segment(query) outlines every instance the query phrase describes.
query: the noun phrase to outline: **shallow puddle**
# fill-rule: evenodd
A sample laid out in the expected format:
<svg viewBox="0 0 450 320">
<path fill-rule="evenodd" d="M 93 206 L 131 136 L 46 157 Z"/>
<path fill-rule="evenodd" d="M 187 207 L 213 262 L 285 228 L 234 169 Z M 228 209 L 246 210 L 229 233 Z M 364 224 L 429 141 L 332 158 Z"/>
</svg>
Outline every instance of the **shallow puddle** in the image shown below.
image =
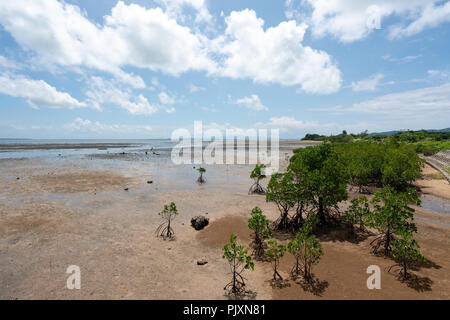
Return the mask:
<svg viewBox="0 0 450 320">
<path fill-rule="evenodd" d="M 448 200 L 441 198 L 429 195 L 426 195 L 421 197 L 421 207 L 425 209 L 431 210 L 435 212 L 446 214 L 450 214 L 450 200 Z"/>
</svg>

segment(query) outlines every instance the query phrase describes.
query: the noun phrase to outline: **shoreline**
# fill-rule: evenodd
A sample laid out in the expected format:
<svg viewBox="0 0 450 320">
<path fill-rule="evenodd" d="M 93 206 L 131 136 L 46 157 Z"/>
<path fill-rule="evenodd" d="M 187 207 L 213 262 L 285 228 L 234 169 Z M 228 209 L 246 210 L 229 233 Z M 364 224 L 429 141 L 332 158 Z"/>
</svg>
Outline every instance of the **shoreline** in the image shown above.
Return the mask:
<svg viewBox="0 0 450 320">
<path fill-rule="evenodd" d="M 35 150 L 82 149 L 105 149 L 139 147 L 147 145 L 152 145 L 156 142 L 170 143 L 175 145 L 179 142 L 169 140 L 171 139 L 159 139 L 144 141 L 130 139 L 130 142 L 75 142 L 53 143 L 45 142 L 41 143 L 37 142 L 33 143 L 1 143 L 0 139 L 0 151 L 18 151 Z M 308 146 L 317 145 L 321 143 L 320 141 L 307 141 L 287 139 L 285 140 L 279 140 L 280 149 L 298 146 Z M 211 142 L 209 141 L 203 141 L 205 145 Z M 270 144 L 270 140 L 268 140 L 269 146 Z"/>
</svg>

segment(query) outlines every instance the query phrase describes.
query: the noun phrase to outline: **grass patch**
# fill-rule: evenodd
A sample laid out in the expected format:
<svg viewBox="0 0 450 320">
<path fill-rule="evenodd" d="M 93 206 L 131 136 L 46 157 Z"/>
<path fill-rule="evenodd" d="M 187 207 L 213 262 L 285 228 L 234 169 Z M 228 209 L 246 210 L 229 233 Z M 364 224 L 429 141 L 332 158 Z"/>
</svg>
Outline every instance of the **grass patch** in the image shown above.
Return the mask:
<svg viewBox="0 0 450 320">
<path fill-rule="evenodd" d="M 445 179 L 444 175 L 442 173 L 438 172 L 436 173 L 428 173 L 423 175 L 424 177 L 425 178 L 439 180 Z"/>
<path fill-rule="evenodd" d="M 414 143 L 414 145 L 416 152 L 421 153 L 427 156 L 429 156 L 434 154 L 440 151 L 450 149 L 450 141 L 419 141 L 421 142 Z"/>
</svg>

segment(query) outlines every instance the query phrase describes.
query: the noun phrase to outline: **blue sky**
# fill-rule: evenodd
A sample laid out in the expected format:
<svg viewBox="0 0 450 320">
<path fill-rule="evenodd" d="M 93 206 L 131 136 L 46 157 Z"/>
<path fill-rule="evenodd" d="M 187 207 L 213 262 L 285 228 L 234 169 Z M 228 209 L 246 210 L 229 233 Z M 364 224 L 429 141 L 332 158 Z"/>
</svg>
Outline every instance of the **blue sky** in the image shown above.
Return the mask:
<svg viewBox="0 0 450 320">
<path fill-rule="evenodd" d="M 0 137 L 55 138 L 167 138 L 177 128 L 191 129 L 195 120 L 202 120 L 205 128 L 278 128 L 282 138 L 302 138 L 305 133 L 336 134 L 344 130 L 356 133 L 365 130 L 376 132 L 398 129 L 438 129 L 450 126 L 450 1 L 430 0 L 359 0 L 216 1 L 208 0 L 167 0 L 97 1 L 18 0 L 0 2 Z"/>
</svg>

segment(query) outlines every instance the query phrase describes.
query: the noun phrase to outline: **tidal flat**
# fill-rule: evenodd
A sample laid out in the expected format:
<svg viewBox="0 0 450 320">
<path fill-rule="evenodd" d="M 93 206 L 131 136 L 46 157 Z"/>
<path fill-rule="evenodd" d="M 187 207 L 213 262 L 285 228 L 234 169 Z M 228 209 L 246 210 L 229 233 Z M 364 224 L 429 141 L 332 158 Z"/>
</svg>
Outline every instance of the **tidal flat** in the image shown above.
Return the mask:
<svg viewBox="0 0 450 320">
<path fill-rule="evenodd" d="M 175 165 L 170 160 L 170 146 L 158 147 L 132 144 L 126 145 L 71 149 L 19 149 L 1 152 L 0 164 L 0 299 L 227 299 L 223 288 L 229 281 L 229 265 L 222 258 L 222 247 L 229 239 L 230 233 L 236 233 L 240 242 L 248 249 L 252 240 L 247 224 L 251 209 L 258 205 L 271 221 L 280 216 L 275 204 L 266 202 L 264 196 L 247 194 L 252 181 L 249 177 L 253 165 L 206 165 L 206 184 L 196 184 L 198 174 L 193 165 Z M 417 282 L 403 283 L 387 270 L 394 261 L 370 253 L 370 237 L 357 241 L 347 241 L 342 230 L 337 229 L 318 237 L 323 247 L 324 257 L 313 271 L 320 284 L 320 291 L 305 291 L 297 281 L 289 281 L 289 285 L 281 288 L 271 287 L 271 263 L 257 261 L 254 271 L 244 273 L 253 299 L 450 299 L 450 215 L 427 202 L 424 207 L 416 207 L 417 238 L 423 253 L 430 261 L 413 270 Z M 165 204 L 176 202 L 179 213 L 173 224 L 176 239 L 169 241 L 155 237 L 155 230 L 160 222 L 159 213 Z M 423 197 L 438 197 L 445 209 L 450 201 L 450 186 L 446 180 L 429 178 L 415 182 L 423 188 Z M 366 286 L 367 275 L 366 270 L 369 265 L 380 265 L 382 290 L 368 290 Z M 75 264 L 81 269 L 81 290 L 66 289 L 67 267 Z M 196 232 L 190 225 L 191 217 L 204 214 L 211 221 L 205 229 Z M 303 146 L 291 141 L 280 153 L 280 169 L 285 169 L 288 164 L 286 154 L 290 155 L 294 147 Z M 293 260 L 287 255 L 282 259 L 280 273 L 287 279 Z M 286 235 L 278 234 L 278 242 L 286 244 L 288 240 Z M 349 188 L 349 201 L 359 194 Z M 426 165 L 424 171 L 431 174 L 434 169 Z M 340 204 L 343 211 L 349 204 L 348 200 Z M 196 263 L 201 259 L 208 261 L 203 266 Z"/>
</svg>

